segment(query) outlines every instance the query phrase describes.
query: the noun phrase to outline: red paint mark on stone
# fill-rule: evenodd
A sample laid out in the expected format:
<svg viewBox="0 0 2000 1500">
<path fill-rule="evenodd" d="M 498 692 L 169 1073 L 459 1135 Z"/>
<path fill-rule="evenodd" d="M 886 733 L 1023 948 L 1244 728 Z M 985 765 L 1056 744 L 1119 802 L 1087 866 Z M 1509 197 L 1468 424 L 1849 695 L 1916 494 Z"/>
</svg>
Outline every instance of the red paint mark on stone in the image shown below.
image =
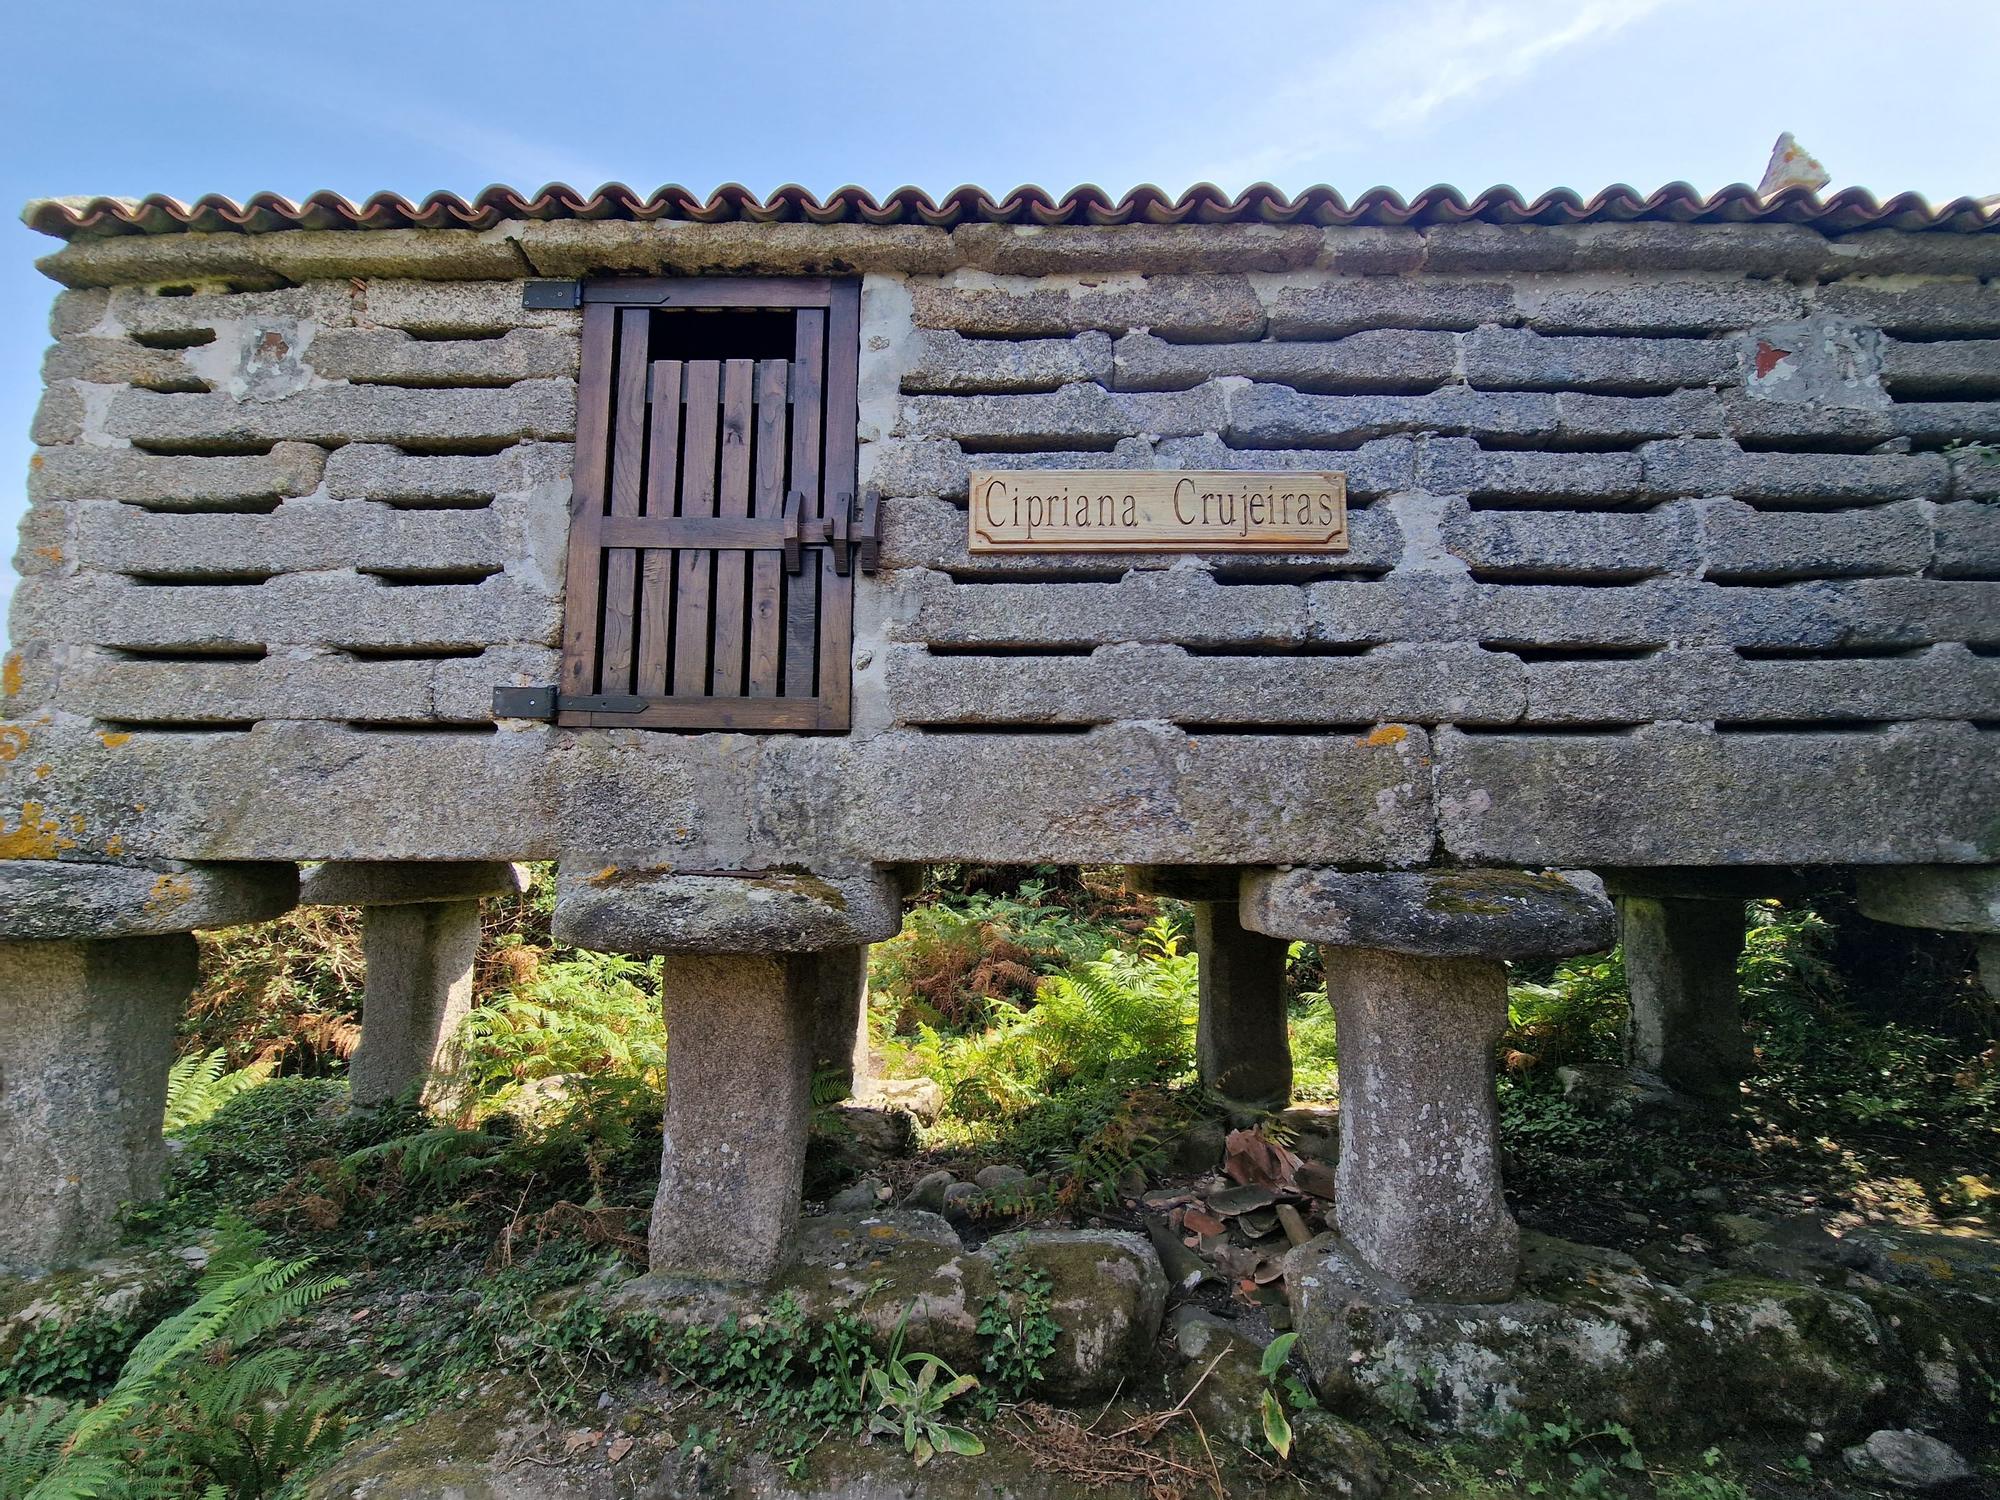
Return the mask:
<svg viewBox="0 0 2000 1500">
<path fill-rule="evenodd" d="M 1778 364 L 1791 357 L 1792 351 L 1777 348 L 1768 342 L 1760 341 L 1757 347 L 1755 358 L 1755 373 L 1758 378 L 1768 377 Z"/>
</svg>

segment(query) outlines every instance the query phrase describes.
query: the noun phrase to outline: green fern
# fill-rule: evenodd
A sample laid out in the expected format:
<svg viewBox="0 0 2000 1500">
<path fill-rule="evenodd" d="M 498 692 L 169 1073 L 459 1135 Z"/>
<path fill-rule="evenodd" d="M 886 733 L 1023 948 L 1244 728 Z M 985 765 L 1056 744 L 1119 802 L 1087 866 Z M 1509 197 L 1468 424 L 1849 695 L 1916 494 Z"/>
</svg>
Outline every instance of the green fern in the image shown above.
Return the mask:
<svg viewBox="0 0 2000 1500">
<path fill-rule="evenodd" d="M 158 1323 L 135 1346 L 113 1388 L 95 1405 L 35 1398 L 0 1414 L 0 1500 L 147 1500 L 198 1495 L 205 1500 L 252 1500 L 269 1492 L 293 1466 L 330 1451 L 339 1427 L 331 1412 L 338 1393 L 321 1392 L 266 1410 L 266 1403 L 289 1396 L 301 1372 L 298 1354 L 288 1350 L 238 1351 L 328 1294 L 341 1280 L 309 1278 L 310 1261 L 281 1262 L 264 1256 L 262 1238 L 240 1221 L 225 1221 L 193 1302 Z"/>
<path fill-rule="evenodd" d="M 169 1072 L 163 1130 L 170 1135 L 208 1120 L 235 1096 L 266 1081 L 273 1073 L 270 1062 L 255 1063 L 240 1069 L 228 1070 L 225 1050 L 218 1048 L 207 1053 L 190 1053 L 176 1060 Z"/>
</svg>

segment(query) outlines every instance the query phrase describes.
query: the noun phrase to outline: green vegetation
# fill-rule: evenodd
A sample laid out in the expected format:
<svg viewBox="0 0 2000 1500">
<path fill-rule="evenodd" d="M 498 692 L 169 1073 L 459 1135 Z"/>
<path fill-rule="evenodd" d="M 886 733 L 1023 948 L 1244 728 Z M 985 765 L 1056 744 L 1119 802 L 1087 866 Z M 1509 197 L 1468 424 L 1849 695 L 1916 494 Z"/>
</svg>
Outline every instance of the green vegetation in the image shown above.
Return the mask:
<svg viewBox="0 0 2000 1500">
<path fill-rule="evenodd" d="M 344 1440 L 466 1398 L 496 1378 L 518 1379 L 551 1414 L 581 1421 L 602 1392 L 647 1383 L 691 1404 L 678 1441 L 717 1460 L 755 1446 L 798 1474 L 823 1442 L 877 1437 L 917 1455 L 967 1453 L 1029 1408 L 1060 1337 L 1046 1275 L 1006 1262 L 978 1309 L 978 1377 L 912 1350 L 876 1350 L 858 1321 L 810 1321 L 787 1299 L 712 1327 L 682 1328 L 614 1308 L 608 1289 L 641 1262 L 658 1161 L 666 1053 L 655 965 L 553 945 L 545 881 L 490 913 L 474 1011 L 431 1115 L 410 1103 L 361 1113 L 346 1108 L 343 1047 L 351 1050 L 359 976 L 357 932 L 333 912 L 203 938 L 208 980 L 185 1028 L 167 1119 L 176 1144 L 167 1197 L 131 1211 L 135 1246 L 211 1245 L 206 1276 L 178 1268 L 145 1297 L 46 1319 L 15 1340 L 0 1378 L 1 1495 L 259 1495 L 296 1486 Z M 1558 1069 L 1616 1063 L 1627 998 L 1616 951 L 1517 973 L 1498 1068 L 1509 1186 L 1525 1214 L 1577 1238 L 1634 1248 L 1662 1222 L 1700 1225 L 1695 1192 L 1814 1191 L 1884 1210 L 1991 1219 L 2000 1203 L 2000 1055 L 1992 1009 L 1964 978 L 1964 952 L 1896 949 L 1833 894 L 1810 905 L 1755 904 L 1739 974 L 1758 1065 L 1733 1118 L 1619 1113 L 1565 1092 Z M 903 934 L 871 955 L 871 1028 L 890 1075 L 934 1080 L 942 1106 L 917 1134 L 924 1165 L 1017 1164 L 1040 1180 L 989 1196 L 991 1217 L 1119 1221 L 1121 1197 L 1172 1172 L 1179 1136 L 1209 1109 L 1193 1079 L 1197 972 L 1185 907 L 1125 895 L 1094 873 L 939 871 Z M 1735 1452 L 1648 1466 L 1633 1434 L 1553 1422 L 1480 1449 L 1425 1443 L 1414 1467 L 1435 1494 L 1651 1495 L 1691 1500 L 1791 1494 L 1772 1462 L 1752 1475 Z M 1337 1041 L 1315 950 L 1295 947 L 1289 968 L 1298 1098 L 1335 1098 Z M 1293 1461 L 1295 1417 L 1315 1404 L 1280 1338 L 1263 1372 L 1264 1457 Z"/>
</svg>

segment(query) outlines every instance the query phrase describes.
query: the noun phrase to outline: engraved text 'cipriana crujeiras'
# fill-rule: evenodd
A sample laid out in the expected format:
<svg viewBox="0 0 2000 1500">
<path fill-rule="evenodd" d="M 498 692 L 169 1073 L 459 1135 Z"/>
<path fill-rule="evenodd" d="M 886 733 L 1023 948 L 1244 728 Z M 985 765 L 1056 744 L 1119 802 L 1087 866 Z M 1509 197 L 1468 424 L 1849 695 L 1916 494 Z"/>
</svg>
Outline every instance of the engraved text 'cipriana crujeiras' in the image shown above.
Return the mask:
<svg viewBox="0 0 2000 1500">
<path fill-rule="evenodd" d="M 1348 549 L 1344 474 L 1331 472 L 1269 471 L 974 471 L 969 486 L 969 545 L 971 552 L 1138 550 L 1336 552 Z"/>
</svg>

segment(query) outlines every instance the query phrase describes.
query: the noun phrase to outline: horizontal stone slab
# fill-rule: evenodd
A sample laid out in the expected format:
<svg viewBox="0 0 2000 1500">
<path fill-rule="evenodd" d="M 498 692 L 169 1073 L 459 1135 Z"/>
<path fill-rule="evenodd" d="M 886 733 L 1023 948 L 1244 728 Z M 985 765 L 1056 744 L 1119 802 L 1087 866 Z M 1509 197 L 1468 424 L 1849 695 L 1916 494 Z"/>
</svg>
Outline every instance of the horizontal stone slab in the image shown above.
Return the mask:
<svg viewBox="0 0 2000 1500">
<path fill-rule="evenodd" d="M 964 274 L 941 281 L 918 279 L 910 283 L 914 321 L 919 328 L 941 328 L 990 337 L 1054 336 L 1096 330 L 1120 334 L 1140 326 L 1163 336 L 1197 341 L 1256 338 L 1265 330 L 1265 309 L 1247 281 L 1237 276 L 1172 276 L 1049 280 Z"/>
<path fill-rule="evenodd" d="M 187 349 L 211 343 L 219 331 L 240 323 L 266 326 L 287 321 L 323 329 L 348 326 L 356 321 L 359 296 L 348 279 L 315 281 L 269 290 L 222 292 L 204 289 L 188 295 L 164 295 L 154 287 L 122 287 L 94 294 L 105 298 L 100 319 L 90 331 L 122 334 L 155 347 Z"/>
<path fill-rule="evenodd" d="M 1592 660 L 1588 657 L 1527 663 L 1524 722 L 1542 725 L 1636 723 L 1658 720 L 1737 723 L 1938 719 L 1984 721 L 2000 717 L 2000 659 L 1975 655 L 1962 645 L 1941 643 L 1902 657 L 1852 659 L 1836 655 L 1822 660 L 1747 660 L 1731 650 L 1710 648 L 1664 650 L 1638 660 Z"/>
<path fill-rule="evenodd" d="M 135 448 L 86 446 L 43 448 L 29 460 L 28 496 L 33 501 L 97 499 L 123 502 L 151 510 L 264 510 L 280 498 L 308 495 L 318 487 L 327 459 L 326 449 L 304 442 L 279 442 L 264 455 L 242 456 L 154 455 Z"/>
<path fill-rule="evenodd" d="M 1425 391 L 1455 379 L 1458 371 L 1458 342 L 1450 333 L 1371 329 L 1332 341 L 1271 340 L 1226 344 L 1169 342 L 1142 330 L 1117 339 L 1109 383 L 1121 391 L 1157 391 L 1189 389 L 1215 378 L 1240 377 L 1315 392 Z"/>
<path fill-rule="evenodd" d="M 1935 281 L 1912 286 L 1893 281 L 1879 282 L 1859 278 L 1834 282 L 1817 289 L 1813 302 L 1816 310 L 1849 318 L 1897 336 L 1992 336 L 2000 333 L 2000 288 L 1978 281 Z"/>
<path fill-rule="evenodd" d="M 1732 341 L 1710 338 L 1629 338 L 1612 336 L 1580 337 L 1548 335 L 1530 329 L 1484 328 L 1460 337 L 1464 379 L 1475 388 L 1549 391 L 1575 389 L 1623 392 L 1658 392 L 1733 382 L 1741 377 L 1739 348 Z"/>
<path fill-rule="evenodd" d="M 1663 221 L 1573 225 L 1434 224 L 1424 228 L 1425 268 L 1435 272 L 1713 271 L 1721 273 L 1803 277 L 1861 258 L 1858 248 L 1843 258 L 1837 242 L 1808 227 L 1782 224 L 1680 224 Z M 1887 259 L 1896 253 L 1889 246 L 1870 246 L 1870 258 Z M 1958 237 L 1897 235 L 1899 241 L 1923 241 Z"/>
<path fill-rule="evenodd" d="M 1191 655 L 1178 646 L 1112 645 L 1082 657 L 932 655 L 919 648 L 893 647 L 885 654 L 886 694 L 894 721 L 907 724 L 994 725 L 1043 723 L 1089 725 L 1126 720 L 1164 720 L 1183 725 L 1373 725 L 1384 722 L 1512 722 L 1524 709 L 1523 670 L 1517 659 L 1467 646 L 1379 647 L 1360 655 L 1332 657 Z"/>
<path fill-rule="evenodd" d="M 1513 574 L 1544 583 L 1561 577 L 1634 579 L 1652 574 L 1697 572 L 1707 552 L 1700 514 L 1691 503 L 1671 504 L 1646 512 L 1511 510 L 1470 510 L 1463 501 L 1454 501 L 1444 514 L 1441 536 L 1445 549 L 1481 577 L 1500 581 Z"/>
<path fill-rule="evenodd" d="M 1803 316 L 1807 306 L 1803 292 L 1788 282 L 1720 277 L 1708 280 L 1615 283 L 1607 286 L 1524 285 L 1515 293 L 1523 323 L 1546 334 L 1640 334 L 1674 336 L 1735 331 Z"/>
<path fill-rule="evenodd" d="M 2000 391 L 2000 339 L 1968 339 L 1925 342 L 1884 341 L 1881 380 L 1896 396 L 1984 397 Z"/>
<path fill-rule="evenodd" d="M 1023 448 L 1061 444 L 1080 439 L 1114 439 L 1136 435 L 1181 436 L 1220 431 L 1229 421 L 1221 390 L 1214 386 L 1164 393 L 1114 393 L 1092 383 L 1075 383 L 1049 394 L 949 396 L 914 396 L 905 398 L 896 435 L 948 438 L 962 442 L 1000 443 Z"/>
<path fill-rule="evenodd" d="M 234 443 L 287 441 L 473 444 L 528 439 L 570 439 L 575 427 L 575 385 L 570 380 L 529 380 L 500 389 L 402 390 L 382 386 L 314 385 L 276 402 L 240 402 L 224 394 L 188 395 L 126 390 L 113 397 L 105 418 L 105 431 L 141 446 L 223 447 Z"/>
<path fill-rule="evenodd" d="M 330 571 L 281 575 L 262 582 L 151 586 L 109 573 L 85 573 L 55 581 L 46 596 L 37 596 L 31 633 L 68 641 L 123 648 L 193 650 L 288 644 L 344 648 L 478 648 L 497 643 L 557 641 L 560 628 L 560 597 L 553 586 L 519 573 L 497 573 L 476 582 L 387 582 L 366 573 Z"/>
<path fill-rule="evenodd" d="M 1109 382 L 1112 370 L 1112 339 L 1102 332 L 1090 331 L 1068 338 L 1003 340 L 967 338 L 950 330 L 922 329 L 911 334 L 900 379 L 900 390 L 910 394 L 990 393 L 1052 391 L 1076 381 Z"/>
<path fill-rule="evenodd" d="M 456 387 L 503 386 L 534 378 L 575 378 L 580 363 L 580 340 L 568 330 L 515 328 L 498 338 L 471 340 L 420 340 L 401 329 L 332 330 L 318 334 L 305 353 L 306 364 L 325 379 L 406 387 Z"/>
<path fill-rule="evenodd" d="M 74 561 L 77 566 L 150 577 L 209 577 L 229 573 L 294 573 L 346 569 L 453 573 L 471 569 L 500 570 L 511 560 L 530 560 L 532 529 L 506 508 L 424 512 L 310 499 L 289 501 L 267 514 L 178 515 L 151 513 L 113 502 L 89 501 L 77 505 Z M 545 567 L 560 566 L 560 550 L 540 560 Z M 554 515 L 566 526 L 566 507 L 556 506 Z"/>
<path fill-rule="evenodd" d="M 309 869 L 300 881 L 299 904 L 322 906 L 393 906 L 469 900 L 519 894 L 527 890 L 531 879 L 525 866 L 507 862 L 328 861 Z"/>
<path fill-rule="evenodd" d="M 557 941 L 593 950 L 634 953 L 774 953 L 811 952 L 883 941 L 895 935 L 902 923 L 902 887 L 890 871 L 875 868 L 828 876 L 800 869 L 711 874 L 607 868 L 586 872 L 566 867 L 559 871 L 557 901 L 551 927 Z"/>
<path fill-rule="evenodd" d="M 580 337 L 582 312 L 571 309 L 530 309 L 523 306 L 524 281 L 517 278 L 499 281 L 371 280 L 357 296 L 356 321 L 369 325 L 397 328 L 427 337 L 489 337 L 517 328 L 563 329 Z"/>
<path fill-rule="evenodd" d="M 1902 724 L 1864 732 L 1715 732 L 1701 726 L 1661 723 L 1618 734 L 1469 734 L 1446 728 L 1435 733 L 1439 827 L 1444 849 L 1471 862 L 1562 865 L 1954 863 L 1992 861 L 1991 831 L 2000 825 L 2000 787 L 1993 778 L 1991 736 L 1967 724 Z"/>
<path fill-rule="evenodd" d="M 1961 501 L 1932 508 L 1935 550 L 1932 571 L 1941 577 L 2000 577 L 2000 508 L 1989 502 Z M 2000 462 L 1993 467 L 2000 472 Z"/>
<path fill-rule="evenodd" d="M 846 843 L 887 861 L 1094 862 L 1149 863 L 1269 862 L 1277 847 L 1320 851 L 1301 858 L 1396 864 L 1421 863 L 1430 853 L 1428 738 L 1422 730 L 1393 724 L 1358 735 L 1297 736 L 1188 732 L 1163 723 L 1126 723 L 1074 734 L 928 733 L 896 730 L 857 744 L 845 786 Z"/>
<path fill-rule="evenodd" d="M 910 569 L 894 575 L 886 583 L 889 638 L 962 645 L 1095 645 L 1118 641 L 1213 645 L 1290 645 L 1306 639 L 1308 597 L 1300 587 L 1275 584 L 1219 585 L 1205 568 L 1172 568 L 1128 574 L 1118 582 L 956 583 L 943 573 Z"/>
<path fill-rule="evenodd" d="M 352 443 L 335 450 L 326 460 L 327 493 L 335 499 L 371 499 L 412 508 L 434 506 L 449 508 L 548 485 L 566 485 L 571 479 L 574 446 L 568 442 L 528 441 L 489 455 L 412 455 L 386 444 Z"/>
<path fill-rule="evenodd" d="M 1377 580 L 1331 580 L 1310 585 L 1310 639 L 1330 643 L 1472 639 L 1486 645 L 1615 649 L 1683 644 L 1797 650 L 1927 645 L 1939 641 L 1991 641 L 2000 636 L 1993 612 L 2000 607 L 2000 583 L 1912 578 L 1817 580 L 1767 586 L 1660 577 L 1620 586 L 1480 582 L 1447 573 L 1410 573 Z"/>
<path fill-rule="evenodd" d="M 1902 400 L 1868 408 L 1764 400 L 1738 392 L 1725 392 L 1722 430 L 1754 448 L 1781 450 L 1788 447 L 1849 453 L 1871 448 L 1895 455 L 1912 447 L 1935 449 L 1951 442 L 1987 442 L 2000 432 L 2000 403 L 1983 400 Z M 1915 455 L 1934 460 L 1944 456 L 1934 452 Z"/>
<path fill-rule="evenodd" d="M 1515 314 L 1515 289 L 1502 282 L 1464 281 L 1441 278 L 1366 276 L 1318 279 L 1303 285 L 1288 277 L 1259 285 L 1269 310 L 1269 333 L 1276 339 L 1340 338 L 1369 329 L 1469 330 L 1484 324 L 1512 321 Z"/>
<path fill-rule="evenodd" d="M 1919 573 L 1930 565 L 1934 549 L 1932 505 L 1913 500 L 1843 510 L 1799 512 L 1759 511 L 1738 500 L 1701 501 L 1701 544 L 1705 577 L 1722 580 L 1774 580 L 1817 577 L 1860 577 Z"/>
<path fill-rule="evenodd" d="M 1239 892 L 1243 926 L 1275 937 L 1330 946 L 1365 948 L 1429 957 L 1484 957 L 1498 960 L 1558 957 L 1607 949 L 1615 941 L 1613 909 L 1596 877 L 1586 873 L 1502 869 L 1378 872 L 1307 869 L 1245 872 Z"/>
<path fill-rule="evenodd" d="M 1646 492 L 1658 496 L 1730 496 L 1740 499 L 1811 502 L 1943 498 L 1950 486 L 1950 471 L 1943 455 L 1934 453 L 1878 454 L 1744 451 L 1732 440 L 1691 438 L 1650 443 L 1641 448 Z M 1843 421 L 1866 414 L 1842 413 Z"/>
<path fill-rule="evenodd" d="M 525 260 L 542 276 L 572 278 L 606 274 L 850 274 L 873 271 L 941 272 L 959 263 L 947 231 L 922 225 L 879 226 L 840 224 L 595 220 L 559 219 L 508 223 L 503 232 Z"/>
<path fill-rule="evenodd" d="M 0 857 L 0 941 L 15 942 L 126 938 L 195 931 L 272 919 L 295 906 L 298 895 L 298 872 L 290 863 L 198 864 L 159 860 L 136 864 L 105 864 Z"/>
<path fill-rule="evenodd" d="M 1431 436 L 1424 444 L 1418 460 L 1415 483 L 1431 494 L 1533 501 L 1563 499 L 1580 508 L 1617 506 L 1629 502 L 1643 490 L 1642 465 L 1639 454 L 1614 452 L 1544 452 L 1482 448 L 1475 439 Z"/>
<path fill-rule="evenodd" d="M 279 283 L 331 278 L 388 276 L 443 279 L 516 276 L 521 262 L 508 243 L 471 230 L 388 229 L 358 234 L 346 231 L 296 230 L 265 234 L 203 233 L 78 239 L 35 262 L 42 273 L 67 286 L 97 286 L 174 281 L 235 280 L 268 276 Z"/>
<path fill-rule="evenodd" d="M 255 661 L 146 660 L 103 651 L 75 652 L 64 665 L 58 689 L 49 700 L 55 708 L 115 723 L 155 725 L 307 720 L 423 725 L 429 723 L 483 724 L 491 720 L 492 690 L 499 686 L 529 686 L 554 681 L 560 656 L 552 647 L 492 646 L 468 657 L 384 660 L 337 652 L 275 652 Z"/>
<path fill-rule="evenodd" d="M 1393 244 L 1412 265 L 1421 253 L 1415 233 L 1390 231 L 1375 240 L 1330 239 L 1328 231 L 1309 225 L 1209 224 L 1086 226 L 966 224 L 951 231 L 951 253 L 963 264 L 1005 275 L 1041 275 L 1085 271 L 1111 271 L 1182 274 L 1246 271 L 1279 271 L 1309 267 L 1328 254 L 1371 255 L 1379 260 Z"/>
<path fill-rule="evenodd" d="M 209 390 L 209 384 L 192 369 L 179 350 L 152 348 L 121 338 L 82 337 L 65 340 L 50 347 L 42 361 L 42 380 L 49 385 L 68 378 L 103 384 L 129 384 L 152 390 L 199 392 Z"/>
</svg>

